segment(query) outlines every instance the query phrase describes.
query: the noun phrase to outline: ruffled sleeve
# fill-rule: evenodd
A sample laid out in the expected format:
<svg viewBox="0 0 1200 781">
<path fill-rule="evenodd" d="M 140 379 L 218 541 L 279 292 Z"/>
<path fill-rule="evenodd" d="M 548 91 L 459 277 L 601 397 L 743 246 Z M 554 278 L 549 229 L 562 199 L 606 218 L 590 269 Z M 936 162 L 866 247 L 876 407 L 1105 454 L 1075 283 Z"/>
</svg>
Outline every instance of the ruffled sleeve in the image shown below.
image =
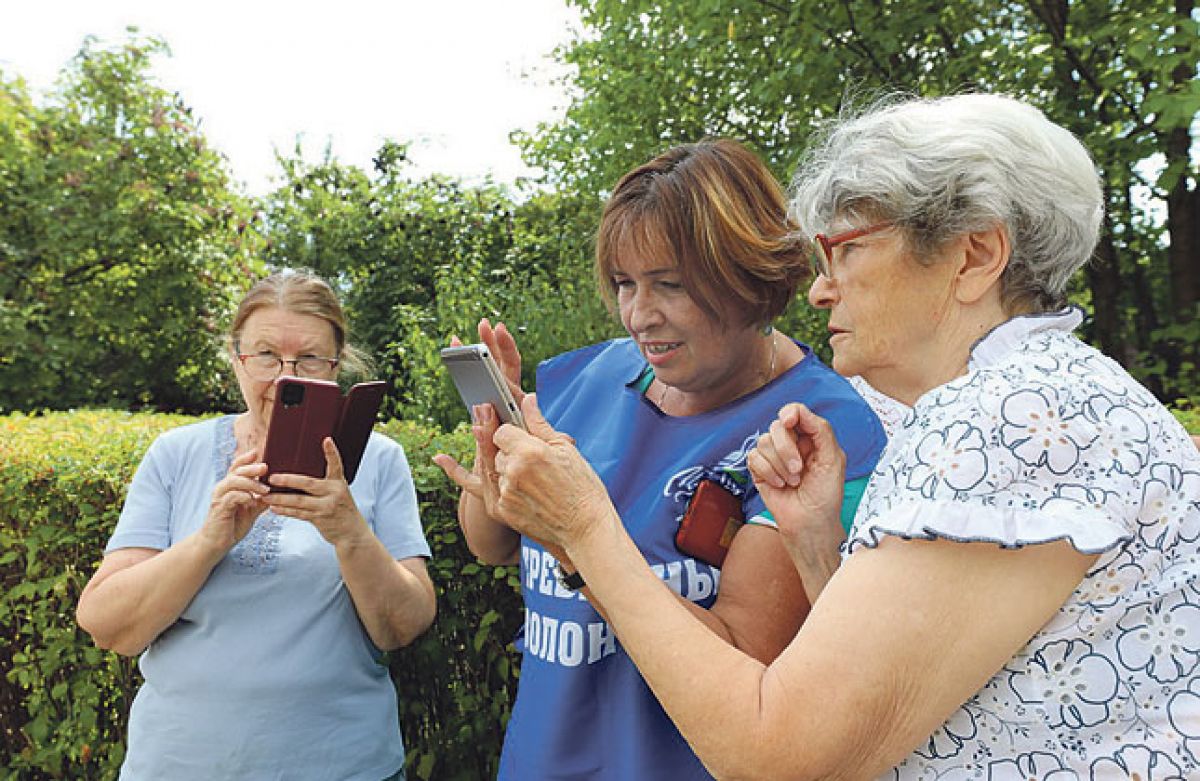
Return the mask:
<svg viewBox="0 0 1200 781">
<path fill-rule="evenodd" d="M 858 527 L 847 544 L 850 551 L 862 546 L 875 547 L 886 536 L 930 540 L 939 538 L 962 542 L 993 542 L 1003 547 L 1013 548 L 1065 539 L 1079 552 L 1089 554 L 1105 553 L 1133 538 L 1132 532 L 1102 513 L 1085 511 L 1081 513 L 1064 506 L 1064 512 L 1015 509 L 1001 510 L 976 502 L 911 500 L 891 505 L 886 513 L 873 515 Z"/>
<path fill-rule="evenodd" d="M 1009 366 L 975 372 L 923 396 L 890 445 L 873 478 L 845 548 L 848 554 L 863 546 L 874 547 L 885 537 L 992 542 L 1012 548 L 1064 539 L 1082 553 L 1096 554 L 1114 550 L 1139 534 L 1139 512 L 1151 482 L 1157 438 L 1161 438 L 1161 416 L 1139 395 L 1113 392 L 1111 388 L 1076 376 L 1062 381 L 1050 380 L 1052 367 Z"/>
</svg>

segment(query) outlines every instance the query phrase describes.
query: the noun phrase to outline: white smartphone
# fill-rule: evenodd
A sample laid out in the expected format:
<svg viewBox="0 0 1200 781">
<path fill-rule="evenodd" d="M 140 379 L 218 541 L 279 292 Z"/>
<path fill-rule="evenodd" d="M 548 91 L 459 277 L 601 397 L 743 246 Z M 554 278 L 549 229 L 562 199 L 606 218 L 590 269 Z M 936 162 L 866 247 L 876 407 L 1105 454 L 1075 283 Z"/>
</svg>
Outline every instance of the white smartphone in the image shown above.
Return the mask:
<svg viewBox="0 0 1200 781">
<path fill-rule="evenodd" d="M 526 428 L 519 408 L 498 366 L 485 345 L 481 344 L 459 346 L 443 348 L 440 354 L 463 401 L 469 410 L 475 405 L 487 403 L 492 404 L 502 422 Z"/>
</svg>

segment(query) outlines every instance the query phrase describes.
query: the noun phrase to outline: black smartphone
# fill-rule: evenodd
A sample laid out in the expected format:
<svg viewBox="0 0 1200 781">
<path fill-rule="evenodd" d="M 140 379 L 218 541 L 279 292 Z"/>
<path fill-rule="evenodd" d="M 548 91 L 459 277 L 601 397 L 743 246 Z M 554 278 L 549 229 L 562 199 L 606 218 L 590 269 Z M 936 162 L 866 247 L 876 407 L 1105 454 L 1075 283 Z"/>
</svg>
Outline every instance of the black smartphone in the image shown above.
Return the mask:
<svg viewBox="0 0 1200 781">
<path fill-rule="evenodd" d="M 469 410 L 477 404 L 489 403 L 494 406 L 501 421 L 525 428 L 523 418 L 507 383 L 486 346 L 482 344 L 473 344 L 445 348 L 441 350 L 441 358 L 448 370 L 462 400 Z"/>
</svg>

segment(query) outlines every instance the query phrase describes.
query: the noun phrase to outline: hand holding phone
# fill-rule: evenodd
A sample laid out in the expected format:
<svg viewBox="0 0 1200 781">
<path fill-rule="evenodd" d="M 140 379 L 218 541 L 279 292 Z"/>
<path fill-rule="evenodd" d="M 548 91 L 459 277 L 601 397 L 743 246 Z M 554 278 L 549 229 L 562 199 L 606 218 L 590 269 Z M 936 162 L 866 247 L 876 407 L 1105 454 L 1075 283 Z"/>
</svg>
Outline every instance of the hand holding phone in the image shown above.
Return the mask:
<svg viewBox="0 0 1200 781">
<path fill-rule="evenodd" d="M 357 384 L 343 397 L 338 384 L 328 381 L 288 376 L 282 376 L 275 381 L 275 393 L 263 458 L 268 467 L 264 480 L 277 473 L 291 473 L 323 478 L 326 472 L 326 462 L 322 442 L 327 437 L 333 438 L 342 460 L 345 479 L 348 484 L 353 482 L 375 420 L 385 388 L 385 383 L 380 381 Z M 277 491 L 291 490 L 273 487 Z"/>
<path fill-rule="evenodd" d="M 469 410 L 478 404 L 490 404 L 495 408 L 501 422 L 516 425 L 524 430 L 525 424 L 519 408 L 506 381 L 486 346 L 481 344 L 451 346 L 441 350 L 441 357 L 464 403 Z"/>
</svg>

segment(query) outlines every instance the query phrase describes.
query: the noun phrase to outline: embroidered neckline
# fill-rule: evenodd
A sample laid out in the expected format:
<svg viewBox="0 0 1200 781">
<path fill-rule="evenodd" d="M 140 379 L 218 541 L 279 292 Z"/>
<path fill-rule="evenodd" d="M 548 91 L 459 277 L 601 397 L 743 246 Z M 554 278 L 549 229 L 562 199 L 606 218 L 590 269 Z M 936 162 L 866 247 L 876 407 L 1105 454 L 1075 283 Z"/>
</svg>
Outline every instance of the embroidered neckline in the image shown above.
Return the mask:
<svg viewBox="0 0 1200 781">
<path fill-rule="evenodd" d="M 235 415 L 225 415 L 217 421 L 216 434 L 216 441 L 213 456 L 213 464 L 218 482 L 226 475 L 233 460 L 236 448 L 236 439 L 234 428 Z"/>
</svg>

